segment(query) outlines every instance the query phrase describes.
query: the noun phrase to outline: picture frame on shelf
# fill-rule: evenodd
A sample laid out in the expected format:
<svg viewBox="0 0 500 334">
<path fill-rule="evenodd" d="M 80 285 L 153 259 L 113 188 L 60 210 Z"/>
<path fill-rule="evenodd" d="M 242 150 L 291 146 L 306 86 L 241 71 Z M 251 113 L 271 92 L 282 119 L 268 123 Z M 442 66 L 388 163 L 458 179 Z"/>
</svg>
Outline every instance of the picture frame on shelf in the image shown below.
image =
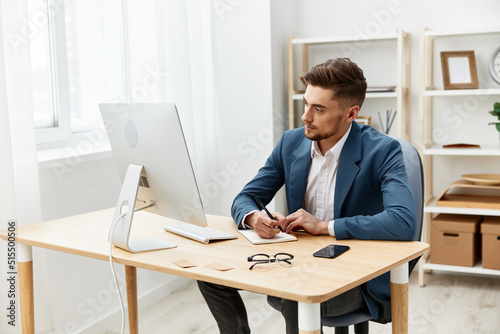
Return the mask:
<svg viewBox="0 0 500 334">
<path fill-rule="evenodd" d="M 355 120 L 357 124 L 371 125 L 371 116 L 358 116 Z"/>
<path fill-rule="evenodd" d="M 456 89 L 475 89 L 479 88 L 479 85 L 474 50 L 468 51 L 445 51 L 440 53 L 441 57 L 444 90 Z"/>
</svg>

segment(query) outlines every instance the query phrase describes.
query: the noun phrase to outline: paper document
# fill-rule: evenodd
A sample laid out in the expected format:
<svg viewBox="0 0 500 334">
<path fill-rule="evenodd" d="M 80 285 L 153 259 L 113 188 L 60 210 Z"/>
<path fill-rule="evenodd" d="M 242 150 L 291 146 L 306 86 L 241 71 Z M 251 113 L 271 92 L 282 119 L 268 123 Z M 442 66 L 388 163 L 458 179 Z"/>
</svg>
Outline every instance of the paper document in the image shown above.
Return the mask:
<svg viewBox="0 0 500 334">
<path fill-rule="evenodd" d="M 271 239 L 267 239 L 259 237 L 256 232 L 252 229 L 246 229 L 242 230 L 238 230 L 240 234 L 241 234 L 253 244 L 258 244 L 275 243 L 279 242 L 296 241 L 297 237 L 291 234 L 288 234 L 281 232 Z"/>
</svg>

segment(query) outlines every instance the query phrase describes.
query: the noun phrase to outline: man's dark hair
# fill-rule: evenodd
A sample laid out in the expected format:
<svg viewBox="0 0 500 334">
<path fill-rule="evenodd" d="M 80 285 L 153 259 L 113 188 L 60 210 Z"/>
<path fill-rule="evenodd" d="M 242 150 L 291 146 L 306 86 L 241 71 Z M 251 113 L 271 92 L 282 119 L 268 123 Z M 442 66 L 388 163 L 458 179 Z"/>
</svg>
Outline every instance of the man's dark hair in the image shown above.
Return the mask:
<svg viewBox="0 0 500 334">
<path fill-rule="evenodd" d="M 304 76 L 304 80 L 308 85 L 317 86 L 326 89 L 330 89 L 334 92 L 332 99 L 336 100 L 342 109 L 355 105 L 362 106 L 365 96 L 367 87 L 366 80 L 361 69 L 357 65 L 348 58 L 335 58 L 314 66 Z"/>
</svg>

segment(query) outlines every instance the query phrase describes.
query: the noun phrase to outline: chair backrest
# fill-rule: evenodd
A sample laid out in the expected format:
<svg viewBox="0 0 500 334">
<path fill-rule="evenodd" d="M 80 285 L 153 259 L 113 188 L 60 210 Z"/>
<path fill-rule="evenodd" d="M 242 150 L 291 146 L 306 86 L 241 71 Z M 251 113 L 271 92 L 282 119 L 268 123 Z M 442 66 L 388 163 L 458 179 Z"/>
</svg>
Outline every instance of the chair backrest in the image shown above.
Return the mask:
<svg viewBox="0 0 500 334">
<path fill-rule="evenodd" d="M 406 172 L 407 173 L 410 187 L 414 195 L 416 207 L 416 223 L 413 241 L 420 241 L 421 239 L 423 220 L 424 192 L 424 179 L 422 162 L 419 154 L 415 147 L 405 139 L 391 136 L 399 142 L 402 148 L 403 156 Z M 385 323 L 391 320 L 391 305 L 390 301 L 381 300 L 370 292 L 366 287 L 366 284 L 361 286 L 364 292 L 368 294 L 381 305 L 381 314 L 379 319 L 374 319 L 375 322 Z M 413 260 L 408 263 L 410 275 L 420 257 Z"/>
<path fill-rule="evenodd" d="M 415 241 L 420 241 L 421 239 L 423 220 L 424 192 L 424 179 L 422 163 L 419 153 L 414 146 L 405 139 L 391 136 L 393 138 L 399 141 L 402 148 L 406 171 L 408 176 L 409 182 L 415 198 L 416 206 L 416 224 L 415 233 L 413 239 Z M 411 272 L 418 260 L 417 258 L 409 263 L 409 272 Z"/>
</svg>

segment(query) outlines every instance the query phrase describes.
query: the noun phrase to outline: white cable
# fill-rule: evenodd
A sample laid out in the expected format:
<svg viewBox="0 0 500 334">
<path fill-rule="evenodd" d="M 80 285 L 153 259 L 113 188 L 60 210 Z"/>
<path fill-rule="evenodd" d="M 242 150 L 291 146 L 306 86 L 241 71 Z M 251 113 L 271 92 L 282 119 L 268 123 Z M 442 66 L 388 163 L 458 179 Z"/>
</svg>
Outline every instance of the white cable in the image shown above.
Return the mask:
<svg viewBox="0 0 500 334">
<path fill-rule="evenodd" d="M 113 249 L 112 238 L 113 232 L 116 225 L 126 214 L 126 212 L 119 217 L 115 220 L 111 226 L 109 233 L 109 260 L 113 277 L 119 298 L 121 307 L 122 324 L 121 325 L 121 333 L 124 334 L 125 324 L 125 308 L 121 294 L 115 270 L 113 265 L 112 250 Z"/>
<path fill-rule="evenodd" d="M 117 223 L 128 213 L 124 213 L 115 220 L 111 225 L 108 238 L 109 242 L 109 260 L 113 277 L 119 298 L 121 307 L 122 324 L 121 327 L 121 334 L 124 334 L 125 324 L 125 308 L 123 300 L 121 294 L 115 270 L 113 265 L 112 252 L 113 247 L 112 240 L 112 236 Z M 143 207 L 133 210 L 136 212 L 150 207 L 155 206 L 155 202 Z"/>
</svg>

